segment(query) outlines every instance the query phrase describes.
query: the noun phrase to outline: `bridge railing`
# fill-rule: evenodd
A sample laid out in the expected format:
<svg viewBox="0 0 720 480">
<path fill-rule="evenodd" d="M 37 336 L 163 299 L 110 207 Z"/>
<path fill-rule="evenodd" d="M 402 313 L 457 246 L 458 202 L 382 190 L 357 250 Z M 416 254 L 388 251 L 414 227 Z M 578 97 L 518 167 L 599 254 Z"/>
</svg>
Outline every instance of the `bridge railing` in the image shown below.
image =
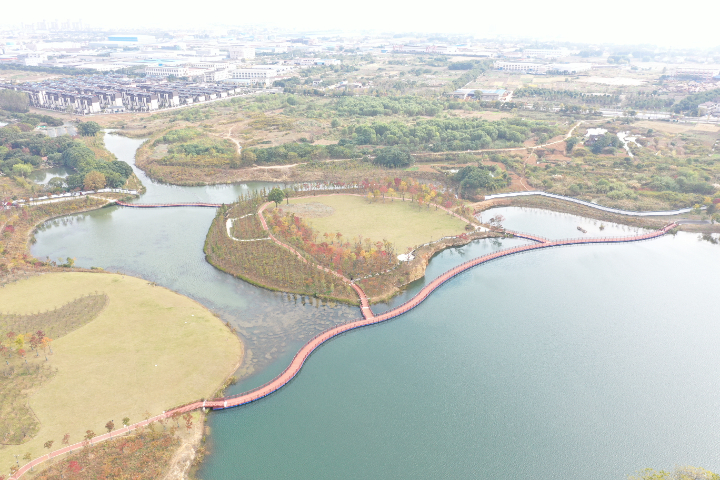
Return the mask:
<svg viewBox="0 0 720 480">
<path fill-rule="evenodd" d="M 505 230 L 505 233 L 513 236 L 514 237 L 534 239 L 539 239 L 540 241 L 547 242 L 551 241 L 551 240 L 545 237 L 539 235 L 522 232 L 511 230 Z"/>
</svg>

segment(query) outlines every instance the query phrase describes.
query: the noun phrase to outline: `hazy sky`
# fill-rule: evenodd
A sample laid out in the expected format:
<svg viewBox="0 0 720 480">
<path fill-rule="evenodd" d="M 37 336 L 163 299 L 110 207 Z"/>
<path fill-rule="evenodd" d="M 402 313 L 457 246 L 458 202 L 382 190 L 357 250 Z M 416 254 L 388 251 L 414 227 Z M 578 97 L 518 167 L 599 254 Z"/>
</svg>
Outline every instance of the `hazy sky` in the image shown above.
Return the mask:
<svg viewBox="0 0 720 480">
<path fill-rule="evenodd" d="M 316 29 L 341 29 L 348 30 L 369 29 L 402 32 L 415 31 L 468 33 L 483 37 L 507 34 L 540 38 L 594 42 L 629 43 L 651 43 L 666 46 L 720 46 L 719 20 L 720 0 L 697 0 L 683 5 L 665 0 L 611 0 L 595 1 L 557 0 L 545 2 L 533 0 L 466 2 L 375 0 L 348 2 L 333 0 L 300 1 L 296 0 L 252 1 L 230 0 L 180 1 L 125 0 L 121 2 L 99 2 L 95 0 L 36 0 L 32 2 L 5 2 L 0 12 L 0 22 L 7 24 L 69 18 L 82 20 L 93 25 L 113 27 L 119 30 L 133 26 L 188 27 L 203 27 L 211 24 L 238 25 L 253 23 L 305 30 Z"/>
</svg>

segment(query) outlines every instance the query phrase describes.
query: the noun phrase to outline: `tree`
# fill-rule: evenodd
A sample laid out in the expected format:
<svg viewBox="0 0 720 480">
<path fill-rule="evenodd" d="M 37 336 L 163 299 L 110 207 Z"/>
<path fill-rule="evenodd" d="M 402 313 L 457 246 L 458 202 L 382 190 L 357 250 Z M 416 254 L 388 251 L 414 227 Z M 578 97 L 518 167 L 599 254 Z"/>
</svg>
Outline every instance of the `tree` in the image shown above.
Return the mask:
<svg viewBox="0 0 720 480">
<path fill-rule="evenodd" d="M 94 153 L 87 147 L 79 144 L 78 146 L 70 147 L 62 153 L 61 159 L 63 164 L 67 167 L 76 170 L 81 162 L 95 159 Z"/>
<path fill-rule="evenodd" d="M 106 423 L 105 428 L 107 429 L 108 433 L 112 432 L 113 429 L 114 431 L 115 426 L 113 421 L 111 420 Z"/>
<path fill-rule="evenodd" d="M 85 437 L 84 437 L 86 441 L 90 442 L 96 435 L 95 435 L 94 431 L 90 430 L 87 430 L 86 433 Z"/>
<path fill-rule="evenodd" d="M 566 140 L 566 153 L 569 154 L 571 153 L 573 149 L 577 144 L 580 141 L 578 137 L 571 137 Z"/>
<path fill-rule="evenodd" d="M 246 165 L 251 165 L 255 163 L 256 159 L 256 155 L 252 151 L 245 148 L 244 147 L 241 151 L 241 159 L 243 164 Z"/>
<path fill-rule="evenodd" d="M 30 452 L 26 452 L 23 457 L 23 460 L 29 461 L 32 457 Z"/>
<path fill-rule="evenodd" d="M 69 440 L 70 436 L 69 433 L 67 433 L 63 436 L 62 443 L 62 444 L 67 445 L 69 444 Z"/>
<path fill-rule="evenodd" d="M 83 185 L 85 190 L 97 190 L 105 187 L 106 183 L 105 175 L 97 171 L 90 171 L 84 178 Z"/>
<path fill-rule="evenodd" d="M 280 189 L 276 187 L 269 192 L 268 197 L 268 201 L 271 201 L 275 203 L 277 207 L 282 201 L 285 197 L 285 193 Z"/>
<path fill-rule="evenodd" d="M 67 184 L 64 178 L 60 177 L 54 177 L 49 180 L 48 184 L 47 184 L 50 189 L 55 190 L 62 190 L 66 188 Z"/>
<path fill-rule="evenodd" d="M 124 417 L 122 420 L 122 424 L 127 427 L 130 423 L 130 419 L 128 417 Z"/>
<path fill-rule="evenodd" d="M 331 122 L 331 126 L 332 128 L 336 128 L 340 126 L 340 122 L 337 118 L 333 118 L 333 119 Z"/>
<path fill-rule="evenodd" d="M 52 446 L 54 442 L 53 440 L 49 440 L 45 442 L 44 445 L 45 448 L 50 449 Z"/>
<path fill-rule="evenodd" d="M 12 170 L 15 175 L 19 175 L 20 176 L 25 177 L 31 173 L 32 173 L 33 169 L 32 165 L 22 163 L 18 163 L 18 164 L 13 165 Z"/>
<path fill-rule="evenodd" d="M 375 164 L 391 168 L 396 168 L 407 167 L 413 163 L 413 157 L 408 152 L 396 147 L 387 147 L 380 150 L 377 154 L 374 160 Z"/>
<path fill-rule="evenodd" d="M 0 108 L 8 111 L 20 113 L 25 113 L 29 111 L 29 98 L 27 94 L 23 92 L 19 92 L 11 90 L 4 89 L 0 91 Z"/>
<path fill-rule="evenodd" d="M 97 122 L 91 121 L 86 122 L 82 122 L 77 125 L 77 130 L 80 135 L 85 136 L 94 136 L 98 132 L 102 130 L 102 128 Z"/>
</svg>

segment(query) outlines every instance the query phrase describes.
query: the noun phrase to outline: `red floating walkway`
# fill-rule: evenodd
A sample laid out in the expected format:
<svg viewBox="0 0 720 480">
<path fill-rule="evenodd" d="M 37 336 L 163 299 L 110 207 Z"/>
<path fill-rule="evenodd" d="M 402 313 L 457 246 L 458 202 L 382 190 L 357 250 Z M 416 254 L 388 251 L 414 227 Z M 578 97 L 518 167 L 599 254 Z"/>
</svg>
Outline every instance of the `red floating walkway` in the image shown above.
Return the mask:
<svg viewBox="0 0 720 480">
<path fill-rule="evenodd" d="M 158 208 L 181 207 L 202 207 L 217 208 L 223 206 L 223 204 L 205 203 L 184 203 L 162 204 L 140 204 L 128 203 L 117 201 L 116 204 L 120 206 L 128 207 L 133 208 Z"/>
<path fill-rule="evenodd" d="M 427 285 L 408 302 L 392 310 L 377 316 L 373 315 L 364 292 L 352 283 L 359 295 L 364 319 L 351 322 L 328 329 L 316 336 L 303 346 L 286 369 L 271 381 L 257 388 L 242 394 L 204 401 L 199 401 L 182 406 L 133 425 L 94 438 L 92 443 L 110 439 L 127 433 L 152 422 L 201 408 L 210 408 L 218 410 L 234 407 L 250 403 L 273 393 L 285 385 L 296 376 L 311 353 L 325 342 L 336 336 L 354 329 L 386 321 L 403 314 L 419 305 L 433 292 L 443 284 L 466 270 L 499 258 L 537 249 L 569 245 L 611 243 L 624 243 L 647 240 L 659 237 L 676 227 L 677 223 L 672 223 L 659 230 L 631 237 L 581 238 L 562 240 L 550 240 L 535 236 L 510 232 L 517 237 L 530 239 L 539 243 L 520 246 L 495 252 L 466 262 L 446 272 Z M 86 443 L 78 443 L 36 458 L 22 467 L 10 478 L 17 479 L 33 467 L 45 461 L 76 449 L 83 447 Z M 267 226 L 261 214 L 262 224 L 267 230 Z M 290 246 L 282 245 L 299 255 Z"/>
</svg>

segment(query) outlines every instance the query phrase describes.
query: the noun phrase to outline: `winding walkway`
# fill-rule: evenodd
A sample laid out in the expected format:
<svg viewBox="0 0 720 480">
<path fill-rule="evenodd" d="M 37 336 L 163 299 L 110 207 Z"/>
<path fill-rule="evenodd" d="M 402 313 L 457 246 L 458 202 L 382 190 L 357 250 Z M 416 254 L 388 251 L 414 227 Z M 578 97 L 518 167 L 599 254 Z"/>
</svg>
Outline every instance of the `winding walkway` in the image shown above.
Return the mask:
<svg viewBox="0 0 720 480">
<path fill-rule="evenodd" d="M 361 299 L 361 309 L 365 318 L 332 327 L 314 337 L 302 347 L 285 370 L 271 381 L 246 393 L 209 400 L 203 400 L 184 405 L 168 411 L 144 421 L 95 437 L 91 443 L 95 443 L 124 435 L 150 423 L 202 408 L 207 409 L 220 410 L 240 406 L 256 401 L 277 391 L 293 379 L 301 369 L 308 357 L 320 346 L 327 341 L 341 334 L 359 328 L 383 322 L 399 316 L 415 308 L 441 286 L 456 276 L 472 268 L 503 257 L 540 249 L 572 245 L 626 243 L 659 238 L 678 225 L 672 222 L 659 230 L 633 236 L 625 237 L 578 238 L 562 240 L 549 240 L 542 237 L 511 231 L 505 232 L 516 237 L 528 239 L 537 243 L 523 245 L 491 253 L 468 261 L 449 270 L 428 284 L 409 301 L 394 309 L 377 316 L 373 314 L 361 289 L 353 284 Z M 85 441 L 52 452 L 37 458 L 23 466 L 10 478 L 15 479 L 19 478 L 33 467 L 45 461 L 85 446 Z M 291 247 L 283 245 L 305 260 Z M 267 227 L 261 214 L 262 223 Z M 262 210 L 269 204 L 264 204 Z"/>
<path fill-rule="evenodd" d="M 691 212 L 694 208 L 688 208 L 671 211 L 653 211 L 641 212 L 627 211 L 604 206 L 569 197 L 554 194 L 541 191 L 531 191 L 527 192 L 522 192 L 506 193 L 490 195 L 485 196 L 485 200 L 489 200 L 505 198 L 509 198 L 527 196 L 541 196 L 570 202 L 611 213 L 629 216 L 638 216 L 642 217 L 655 216 L 668 216 L 682 214 Z"/>
<path fill-rule="evenodd" d="M 217 208 L 222 206 L 225 204 L 205 203 L 198 202 L 196 203 L 183 203 L 161 204 L 142 204 L 128 203 L 120 201 L 117 201 L 116 204 L 120 206 L 128 207 L 133 208 L 158 208 L 181 207 L 204 207 Z"/>
</svg>

